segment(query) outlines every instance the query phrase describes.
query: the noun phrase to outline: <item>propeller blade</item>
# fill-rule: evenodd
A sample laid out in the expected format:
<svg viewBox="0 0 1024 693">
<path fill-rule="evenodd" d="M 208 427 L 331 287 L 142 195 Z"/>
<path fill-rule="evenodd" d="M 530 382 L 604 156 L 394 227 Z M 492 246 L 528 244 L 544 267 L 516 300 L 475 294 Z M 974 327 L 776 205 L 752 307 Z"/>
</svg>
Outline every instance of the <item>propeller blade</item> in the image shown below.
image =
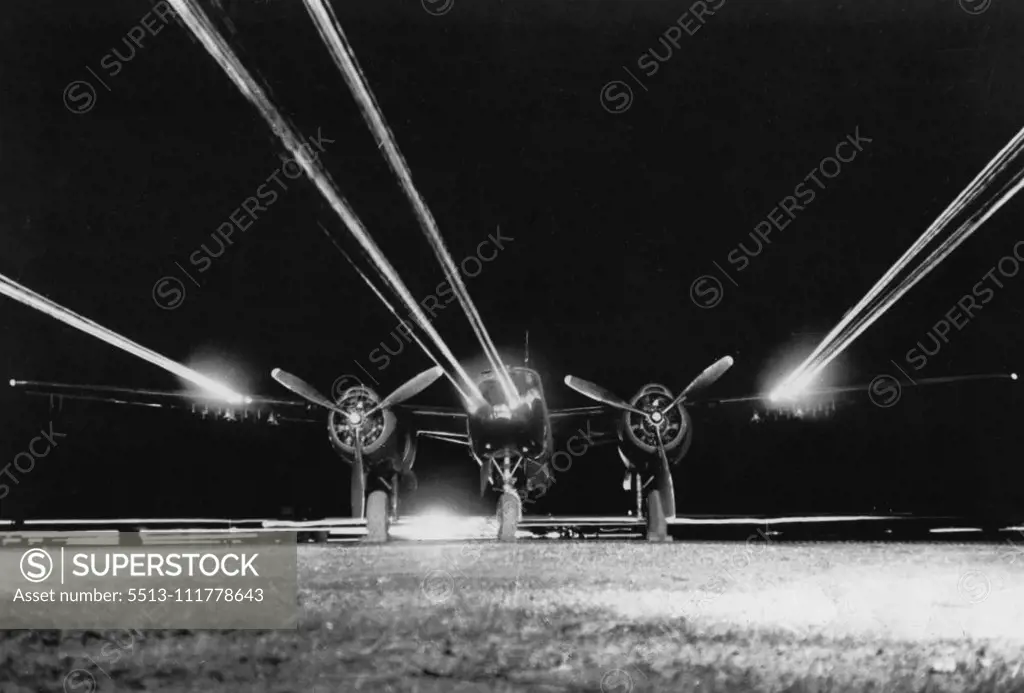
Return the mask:
<svg viewBox="0 0 1024 693">
<path fill-rule="evenodd" d="M 352 517 L 355 519 L 363 519 L 365 510 L 365 477 L 362 454 L 361 438 L 358 431 L 356 431 L 355 442 L 355 458 L 351 467 L 351 501 Z"/>
<path fill-rule="evenodd" d="M 703 390 L 709 387 L 721 377 L 727 371 L 732 367 L 734 361 L 731 356 L 725 356 L 720 359 L 708 367 L 693 380 L 671 404 L 665 408 L 665 411 L 671 410 L 688 396 L 698 394 Z"/>
<path fill-rule="evenodd" d="M 615 408 L 635 413 L 646 417 L 647 413 L 631 405 L 624 400 L 618 397 L 609 391 L 591 382 L 569 375 L 564 378 L 565 385 L 589 398 Z"/>
<path fill-rule="evenodd" d="M 435 366 L 415 376 L 400 386 L 364 415 L 368 416 L 378 411 L 401 403 L 417 395 L 438 380 L 445 373 L 440 366 Z"/>
<path fill-rule="evenodd" d="M 655 428 L 657 438 L 659 451 L 661 460 L 661 464 L 656 474 L 657 491 L 661 497 L 662 510 L 666 519 L 672 519 L 676 516 L 675 505 L 674 484 L 668 459 L 667 454 L 665 450 L 660 427 Z"/>
<path fill-rule="evenodd" d="M 300 378 L 279 368 L 275 368 L 271 373 L 272 377 L 283 386 L 295 394 L 310 402 L 325 408 L 331 410 L 344 414 L 343 410 L 336 406 L 311 385 Z"/>
</svg>

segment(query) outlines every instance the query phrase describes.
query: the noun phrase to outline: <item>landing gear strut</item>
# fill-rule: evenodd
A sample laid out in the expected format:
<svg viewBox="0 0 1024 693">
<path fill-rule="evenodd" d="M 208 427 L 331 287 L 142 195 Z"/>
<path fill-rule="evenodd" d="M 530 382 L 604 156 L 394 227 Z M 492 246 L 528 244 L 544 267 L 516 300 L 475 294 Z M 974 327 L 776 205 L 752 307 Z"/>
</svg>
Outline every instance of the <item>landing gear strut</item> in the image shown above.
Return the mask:
<svg viewBox="0 0 1024 693">
<path fill-rule="evenodd" d="M 389 518 L 392 523 L 398 519 L 399 513 L 399 495 L 400 490 L 399 485 L 399 474 L 393 474 L 391 480 L 390 507 Z"/>
<path fill-rule="evenodd" d="M 634 491 L 635 499 L 636 517 L 638 518 L 643 517 L 643 496 L 642 481 L 639 473 L 634 471 L 631 476 L 632 488 Z"/>
</svg>

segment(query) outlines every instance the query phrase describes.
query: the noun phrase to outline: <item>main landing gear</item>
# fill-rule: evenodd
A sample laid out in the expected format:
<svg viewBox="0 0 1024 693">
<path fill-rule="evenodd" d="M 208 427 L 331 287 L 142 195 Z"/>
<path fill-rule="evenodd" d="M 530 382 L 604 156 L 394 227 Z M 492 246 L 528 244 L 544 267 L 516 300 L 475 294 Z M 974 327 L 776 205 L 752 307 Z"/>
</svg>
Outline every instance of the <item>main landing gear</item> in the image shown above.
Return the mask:
<svg viewBox="0 0 1024 693">
<path fill-rule="evenodd" d="M 668 533 L 668 527 L 660 493 L 657 489 L 652 489 L 647 494 L 647 537 L 648 541 L 660 542 L 668 542 L 673 540 Z"/>
<path fill-rule="evenodd" d="M 646 521 L 647 541 L 673 541 L 669 535 L 666 515 L 660 492 L 653 476 L 643 483 L 641 475 L 635 471 L 630 474 L 631 484 L 635 496 L 636 517 L 644 517 Z"/>
<path fill-rule="evenodd" d="M 367 500 L 366 509 L 366 528 L 367 532 L 365 541 L 369 543 L 383 543 L 387 541 L 389 524 L 388 511 L 388 493 L 379 489 L 370 493 Z"/>
<path fill-rule="evenodd" d="M 366 543 L 383 543 L 387 541 L 390 524 L 398 518 L 398 501 L 399 497 L 398 474 L 394 474 L 389 482 L 383 479 L 378 480 L 381 487 L 370 492 L 366 504 L 366 514 L 365 514 L 367 534 L 365 539 Z"/>
</svg>

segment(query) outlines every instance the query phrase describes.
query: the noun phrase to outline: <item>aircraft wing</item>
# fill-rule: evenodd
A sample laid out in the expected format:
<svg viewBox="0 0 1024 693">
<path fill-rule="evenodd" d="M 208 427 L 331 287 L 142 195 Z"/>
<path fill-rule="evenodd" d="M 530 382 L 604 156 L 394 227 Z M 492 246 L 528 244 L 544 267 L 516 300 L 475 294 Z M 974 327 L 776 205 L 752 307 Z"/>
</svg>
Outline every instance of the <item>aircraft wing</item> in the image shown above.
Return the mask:
<svg viewBox="0 0 1024 693">
<path fill-rule="evenodd" d="M 10 380 L 10 386 L 29 395 L 50 397 L 51 407 L 61 405 L 65 399 L 191 411 L 195 413 L 235 414 L 284 421 L 323 424 L 326 419 L 322 409 L 302 399 L 286 398 L 247 397 L 244 404 L 230 404 L 214 395 L 199 392 L 159 390 L 21 380 Z M 434 432 L 442 434 L 446 440 L 466 436 L 466 412 L 456 408 L 432 406 L 397 405 L 392 409 L 414 417 L 417 421 L 416 427 L 425 438 Z"/>
<path fill-rule="evenodd" d="M 549 415 L 555 434 L 559 436 L 576 434 L 581 435 L 588 441 L 588 446 L 598 446 L 618 442 L 618 421 L 622 412 L 611 407 L 600 405 L 550 410 Z"/>
<path fill-rule="evenodd" d="M 464 410 L 451 407 L 431 406 L 409 405 L 398 405 L 393 408 L 397 411 L 404 411 L 416 417 L 422 417 L 426 419 L 440 420 L 451 419 L 456 420 L 464 426 L 468 415 Z"/>
<path fill-rule="evenodd" d="M 432 439 L 462 445 L 470 445 L 467 427 L 467 413 L 461 409 L 449 407 L 414 405 L 397 405 L 392 409 L 406 416 L 411 416 L 415 422 L 413 427 L 418 437 Z"/>
<path fill-rule="evenodd" d="M 599 445 L 617 442 L 617 430 L 614 424 L 617 411 L 609 407 L 599 406 L 584 407 L 550 410 L 549 418 L 556 433 L 570 434 L 576 429 L 588 439 L 590 445 Z M 450 407 L 399 405 L 394 409 L 411 414 L 416 420 L 416 428 L 418 436 L 468 445 L 469 441 L 467 433 L 467 414 L 464 410 Z"/>
<path fill-rule="evenodd" d="M 244 404 L 231 404 L 216 396 L 200 392 L 154 390 L 146 389 L 22 380 L 11 379 L 10 386 L 29 395 L 49 397 L 51 406 L 62 406 L 64 400 L 76 400 L 159 408 L 189 410 L 196 413 L 226 413 L 231 412 L 248 415 L 258 418 L 273 416 L 276 420 L 315 423 L 323 423 L 324 419 L 317 408 L 302 400 L 255 397 L 248 397 Z"/>
<path fill-rule="evenodd" d="M 887 375 L 877 376 L 871 383 L 809 390 L 803 392 L 791 400 L 795 405 L 805 400 L 821 397 L 829 397 L 844 394 L 855 393 L 876 394 L 881 396 L 886 390 L 890 398 L 893 392 L 897 394 L 904 388 L 916 387 L 988 380 L 1016 380 L 1016 374 L 975 374 L 977 375 L 948 376 L 914 380 L 907 379 L 903 380 Z M 711 406 L 727 404 L 763 401 L 771 402 L 768 393 L 731 397 L 709 398 L 686 404 L 687 407 Z M 780 400 L 777 404 L 784 406 L 788 400 Z"/>
<path fill-rule="evenodd" d="M 597 405 L 598 406 L 591 406 L 550 410 L 549 415 L 552 421 L 557 421 L 569 418 L 592 418 L 610 416 L 615 414 L 616 410 L 610 407 Z"/>
</svg>

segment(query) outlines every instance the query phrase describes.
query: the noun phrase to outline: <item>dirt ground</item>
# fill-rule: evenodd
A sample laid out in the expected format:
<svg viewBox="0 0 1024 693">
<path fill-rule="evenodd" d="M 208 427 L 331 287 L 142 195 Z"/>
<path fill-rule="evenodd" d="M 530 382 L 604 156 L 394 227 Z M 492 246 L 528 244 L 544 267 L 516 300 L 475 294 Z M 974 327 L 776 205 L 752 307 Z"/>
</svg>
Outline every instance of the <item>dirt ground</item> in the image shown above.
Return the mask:
<svg viewBox="0 0 1024 693">
<path fill-rule="evenodd" d="M 1024 691 L 1024 554 L 1013 544 L 781 543 L 757 537 L 746 543 L 677 542 L 673 543 L 523 541 L 509 545 L 485 542 L 300 547 L 300 627 L 294 631 L 7 631 L 0 642 L 0 692 L 39 691 L 306 691 L 599 691 L 619 693 L 654 691 Z"/>
</svg>

